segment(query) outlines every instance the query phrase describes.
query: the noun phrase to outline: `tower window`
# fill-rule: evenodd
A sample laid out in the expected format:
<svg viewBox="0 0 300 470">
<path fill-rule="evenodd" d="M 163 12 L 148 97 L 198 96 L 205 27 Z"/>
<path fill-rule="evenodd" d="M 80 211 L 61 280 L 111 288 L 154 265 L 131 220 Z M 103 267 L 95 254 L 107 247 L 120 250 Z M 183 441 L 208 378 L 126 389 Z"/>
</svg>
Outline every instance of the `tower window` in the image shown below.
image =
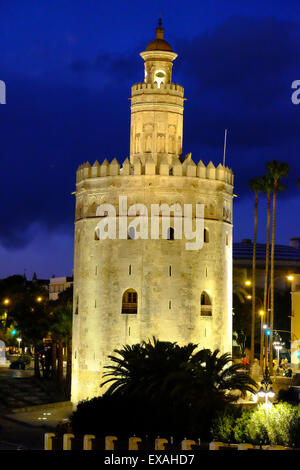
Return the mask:
<svg viewBox="0 0 300 470">
<path fill-rule="evenodd" d="M 204 228 L 204 242 L 207 243 L 209 242 L 209 232 L 207 228 Z"/>
<path fill-rule="evenodd" d="M 170 264 L 169 269 L 169 276 L 173 275 L 172 274 L 172 267 Z"/>
<path fill-rule="evenodd" d="M 169 175 L 172 176 L 173 174 L 173 168 L 172 166 L 169 170 Z"/>
<path fill-rule="evenodd" d="M 165 73 L 165 72 L 161 70 L 157 70 L 159 71 L 156 71 L 155 76 L 155 81 L 157 84 L 158 88 L 160 88 L 161 84 L 164 83 Z"/>
<path fill-rule="evenodd" d="M 167 233 L 167 239 L 170 240 L 174 240 L 174 229 L 173 227 L 169 227 Z"/>
<path fill-rule="evenodd" d="M 229 244 L 229 237 L 228 233 L 226 233 L 225 240 L 226 246 L 230 245 Z"/>
<path fill-rule="evenodd" d="M 135 228 L 133 227 L 129 227 L 128 234 L 128 239 L 135 239 Z"/>
<path fill-rule="evenodd" d="M 201 316 L 212 316 L 212 304 L 211 299 L 207 292 L 205 291 L 204 290 L 201 294 L 200 307 L 200 312 Z"/>
<path fill-rule="evenodd" d="M 77 295 L 76 300 L 75 312 L 74 312 L 77 316 L 78 314 L 78 310 L 79 302 L 79 298 Z"/>
<path fill-rule="evenodd" d="M 131 265 L 129 265 L 129 274 L 130 276 L 132 272 Z"/>
<path fill-rule="evenodd" d="M 130 289 L 129 289 L 124 292 L 122 299 L 122 313 L 127 314 L 137 314 L 137 308 L 138 304 L 137 303 L 138 299 L 136 290 Z"/>
</svg>

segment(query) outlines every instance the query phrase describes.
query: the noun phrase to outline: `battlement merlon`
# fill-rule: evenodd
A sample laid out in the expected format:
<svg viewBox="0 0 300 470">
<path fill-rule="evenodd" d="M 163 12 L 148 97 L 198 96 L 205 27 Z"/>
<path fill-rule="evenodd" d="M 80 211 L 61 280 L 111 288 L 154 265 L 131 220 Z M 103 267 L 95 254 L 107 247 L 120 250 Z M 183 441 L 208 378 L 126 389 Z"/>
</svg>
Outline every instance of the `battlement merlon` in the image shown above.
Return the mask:
<svg viewBox="0 0 300 470">
<path fill-rule="evenodd" d="M 142 82 L 144 83 L 138 83 L 134 84 L 131 88 L 131 96 L 133 97 L 137 95 L 156 93 L 154 94 L 166 95 L 166 94 L 178 96 L 182 98 L 184 97 L 184 87 L 178 84 L 171 83 L 161 84 L 159 88 L 158 83 L 148 83 Z"/>
<path fill-rule="evenodd" d="M 233 171 L 229 168 L 224 166 L 220 163 L 216 168 L 211 160 L 207 166 L 200 160 L 197 165 L 194 163 L 189 152 L 184 158 L 182 163 L 179 159 L 172 165 L 168 163 L 167 159 L 162 158 L 158 165 L 148 155 L 145 160 L 145 165 L 142 165 L 141 161 L 138 157 L 132 164 L 127 157 L 123 162 L 122 167 L 115 157 L 110 164 L 106 158 L 101 165 L 96 161 L 92 166 L 88 161 L 78 167 L 76 175 L 76 183 L 78 184 L 85 180 L 93 178 L 99 178 L 117 176 L 130 176 L 134 177 L 143 175 L 162 176 L 170 178 L 179 177 L 192 177 L 210 180 L 221 181 L 233 187 L 234 178 Z"/>
</svg>

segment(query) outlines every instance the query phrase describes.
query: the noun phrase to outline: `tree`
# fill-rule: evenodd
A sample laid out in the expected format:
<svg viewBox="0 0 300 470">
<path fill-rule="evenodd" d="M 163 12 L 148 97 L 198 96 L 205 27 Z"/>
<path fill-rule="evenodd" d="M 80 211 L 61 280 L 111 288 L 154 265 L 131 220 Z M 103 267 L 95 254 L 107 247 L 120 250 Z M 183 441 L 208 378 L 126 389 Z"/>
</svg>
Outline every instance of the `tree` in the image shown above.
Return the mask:
<svg viewBox="0 0 300 470">
<path fill-rule="evenodd" d="M 249 376 L 242 364 L 232 364 L 232 360 L 229 354 L 220 355 L 219 351 L 202 350 L 197 351 L 198 345 L 191 343 L 185 346 L 180 346 L 175 343 L 160 341 L 153 337 L 153 341 L 144 342 L 130 346 L 126 345 L 121 349 L 115 350 L 113 355 L 109 356 L 111 364 L 106 366 L 102 387 L 110 385 L 102 399 L 109 397 L 114 400 L 115 406 L 127 406 L 130 402 L 135 422 L 147 402 L 147 413 L 146 418 L 149 431 L 161 434 L 171 431 L 171 435 L 187 434 L 208 439 L 208 432 L 212 418 L 217 410 L 223 409 L 230 402 L 237 400 L 238 396 L 244 396 L 247 391 L 254 392 L 256 388 L 256 384 Z"/>
<path fill-rule="evenodd" d="M 286 177 L 289 172 L 290 166 L 285 162 L 279 162 L 274 160 L 267 163 L 267 174 L 272 178 L 273 186 L 273 196 L 272 229 L 271 256 L 271 268 L 270 273 L 271 291 L 270 320 L 270 326 L 272 333 L 274 328 L 274 260 L 275 240 L 276 218 L 276 201 L 278 193 L 285 188 L 283 185 L 280 185 L 280 180 L 285 177 Z M 271 334 L 270 341 L 270 372 L 273 373 L 273 339 Z"/>
<path fill-rule="evenodd" d="M 71 389 L 71 369 L 72 365 L 71 361 L 72 355 L 72 323 L 73 301 L 73 288 L 70 287 L 59 294 L 58 300 L 49 302 L 49 307 L 51 319 L 50 331 L 52 339 L 52 375 L 58 382 L 60 389 L 63 387 L 63 346 L 66 345 L 67 349 L 67 363 L 66 386 L 66 394 L 69 398 Z M 57 360 L 57 368 L 56 365 L 56 358 Z"/>
<path fill-rule="evenodd" d="M 254 358 L 255 340 L 255 326 L 256 294 L 255 290 L 256 286 L 256 255 L 257 233 L 257 218 L 258 202 L 258 198 L 259 192 L 263 189 L 264 181 L 262 177 L 258 177 L 250 180 L 250 189 L 254 192 L 255 196 L 254 205 L 254 233 L 253 248 L 252 271 L 252 305 L 251 328 L 251 337 L 250 358 L 250 362 L 253 362 Z"/>
<path fill-rule="evenodd" d="M 267 202 L 267 214 L 266 237 L 266 242 L 265 265 L 265 277 L 264 286 L 263 309 L 266 323 L 269 323 L 269 314 L 267 302 L 267 298 L 269 275 L 269 255 L 270 233 L 271 206 L 271 195 L 273 187 L 273 182 L 268 174 L 264 176 L 263 191 L 265 193 Z M 263 341 L 264 337 L 263 333 L 263 329 L 261 328 L 260 354 L 260 364 L 263 368 Z"/>
<path fill-rule="evenodd" d="M 130 346 L 126 345 L 120 350 L 115 350 L 116 355 L 108 356 L 113 363 L 105 367 L 108 371 L 104 375 L 105 380 L 100 386 L 111 384 L 106 393 L 111 394 L 117 393 L 123 395 L 140 396 L 141 394 L 151 401 L 167 401 L 172 397 L 173 401 L 186 405 L 197 404 L 212 400 L 231 401 L 236 399 L 236 395 L 231 393 L 238 390 L 243 396 L 248 391 L 253 393 L 256 384 L 243 369 L 242 364 L 233 364 L 230 354 L 219 355 L 219 350 L 212 351 L 205 349 L 195 352 L 199 345 L 191 343 L 185 346 L 180 346 L 175 343 L 163 342 L 153 338 L 153 342 L 149 341 Z"/>
</svg>

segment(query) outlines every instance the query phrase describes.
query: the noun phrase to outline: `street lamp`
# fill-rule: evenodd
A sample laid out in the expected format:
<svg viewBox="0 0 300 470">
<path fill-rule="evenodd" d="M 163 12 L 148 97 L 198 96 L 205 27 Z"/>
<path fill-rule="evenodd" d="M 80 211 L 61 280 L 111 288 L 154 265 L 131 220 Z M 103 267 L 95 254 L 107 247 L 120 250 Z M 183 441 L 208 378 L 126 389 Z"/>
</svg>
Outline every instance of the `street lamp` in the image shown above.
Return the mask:
<svg viewBox="0 0 300 470">
<path fill-rule="evenodd" d="M 280 369 L 279 368 L 279 353 L 283 346 L 283 345 L 280 340 L 277 340 L 273 342 L 273 345 L 277 352 L 277 362 L 276 375 L 279 376 Z"/>
<path fill-rule="evenodd" d="M 22 338 L 16 338 L 19 344 L 19 356 L 21 351 L 20 350 L 20 344 L 22 340 Z"/>
<path fill-rule="evenodd" d="M 271 386 L 272 385 L 272 381 L 270 380 L 270 376 L 268 367 L 266 367 L 264 376 L 262 381 L 261 382 L 261 387 L 257 393 L 259 397 L 264 398 L 265 398 L 265 415 L 267 419 L 267 417 L 269 404 L 268 403 L 269 398 L 273 398 L 275 396 L 275 392 L 273 390 Z"/>
<path fill-rule="evenodd" d="M 271 312 L 270 305 L 270 294 L 271 286 L 271 282 L 268 287 L 267 294 L 267 298 L 268 316 L 269 316 L 268 320 L 270 320 L 270 326 L 273 334 L 274 327 L 273 324 L 273 318 L 274 312 L 275 311 Z M 273 335 L 271 335 L 270 338 L 270 364 L 271 372 L 273 372 Z M 285 277 L 287 281 L 291 282 L 294 280 L 294 276 L 291 274 L 287 274 Z M 277 276 L 273 278 L 273 283 L 274 285 L 274 281 L 280 279 L 284 276 Z M 266 351 L 267 349 L 267 344 L 266 346 Z"/>
</svg>

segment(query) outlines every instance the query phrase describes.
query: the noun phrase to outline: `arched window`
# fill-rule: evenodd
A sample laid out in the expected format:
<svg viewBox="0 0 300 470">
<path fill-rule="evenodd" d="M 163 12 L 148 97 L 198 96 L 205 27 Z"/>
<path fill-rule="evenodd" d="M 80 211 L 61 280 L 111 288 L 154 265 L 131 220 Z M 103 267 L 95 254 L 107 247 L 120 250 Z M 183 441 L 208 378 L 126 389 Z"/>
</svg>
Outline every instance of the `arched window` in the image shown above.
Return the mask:
<svg viewBox="0 0 300 470">
<path fill-rule="evenodd" d="M 204 242 L 207 243 L 209 242 L 209 232 L 207 228 L 204 228 Z"/>
<path fill-rule="evenodd" d="M 167 233 L 167 239 L 170 240 L 174 240 L 174 229 L 173 227 L 169 227 Z"/>
<path fill-rule="evenodd" d="M 124 292 L 122 299 L 122 314 L 137 314 L 138 298 L 137 293 L 134 289 L 129 289 Z"/>
<path fill-rule="evenodd" d="M 201 295 L 200 304 L 200 312 L 201 316 L 212 316 L 212 304 L 211 299 L 207 292 L 206 291 L 202 291 Z"/>
</svg>

